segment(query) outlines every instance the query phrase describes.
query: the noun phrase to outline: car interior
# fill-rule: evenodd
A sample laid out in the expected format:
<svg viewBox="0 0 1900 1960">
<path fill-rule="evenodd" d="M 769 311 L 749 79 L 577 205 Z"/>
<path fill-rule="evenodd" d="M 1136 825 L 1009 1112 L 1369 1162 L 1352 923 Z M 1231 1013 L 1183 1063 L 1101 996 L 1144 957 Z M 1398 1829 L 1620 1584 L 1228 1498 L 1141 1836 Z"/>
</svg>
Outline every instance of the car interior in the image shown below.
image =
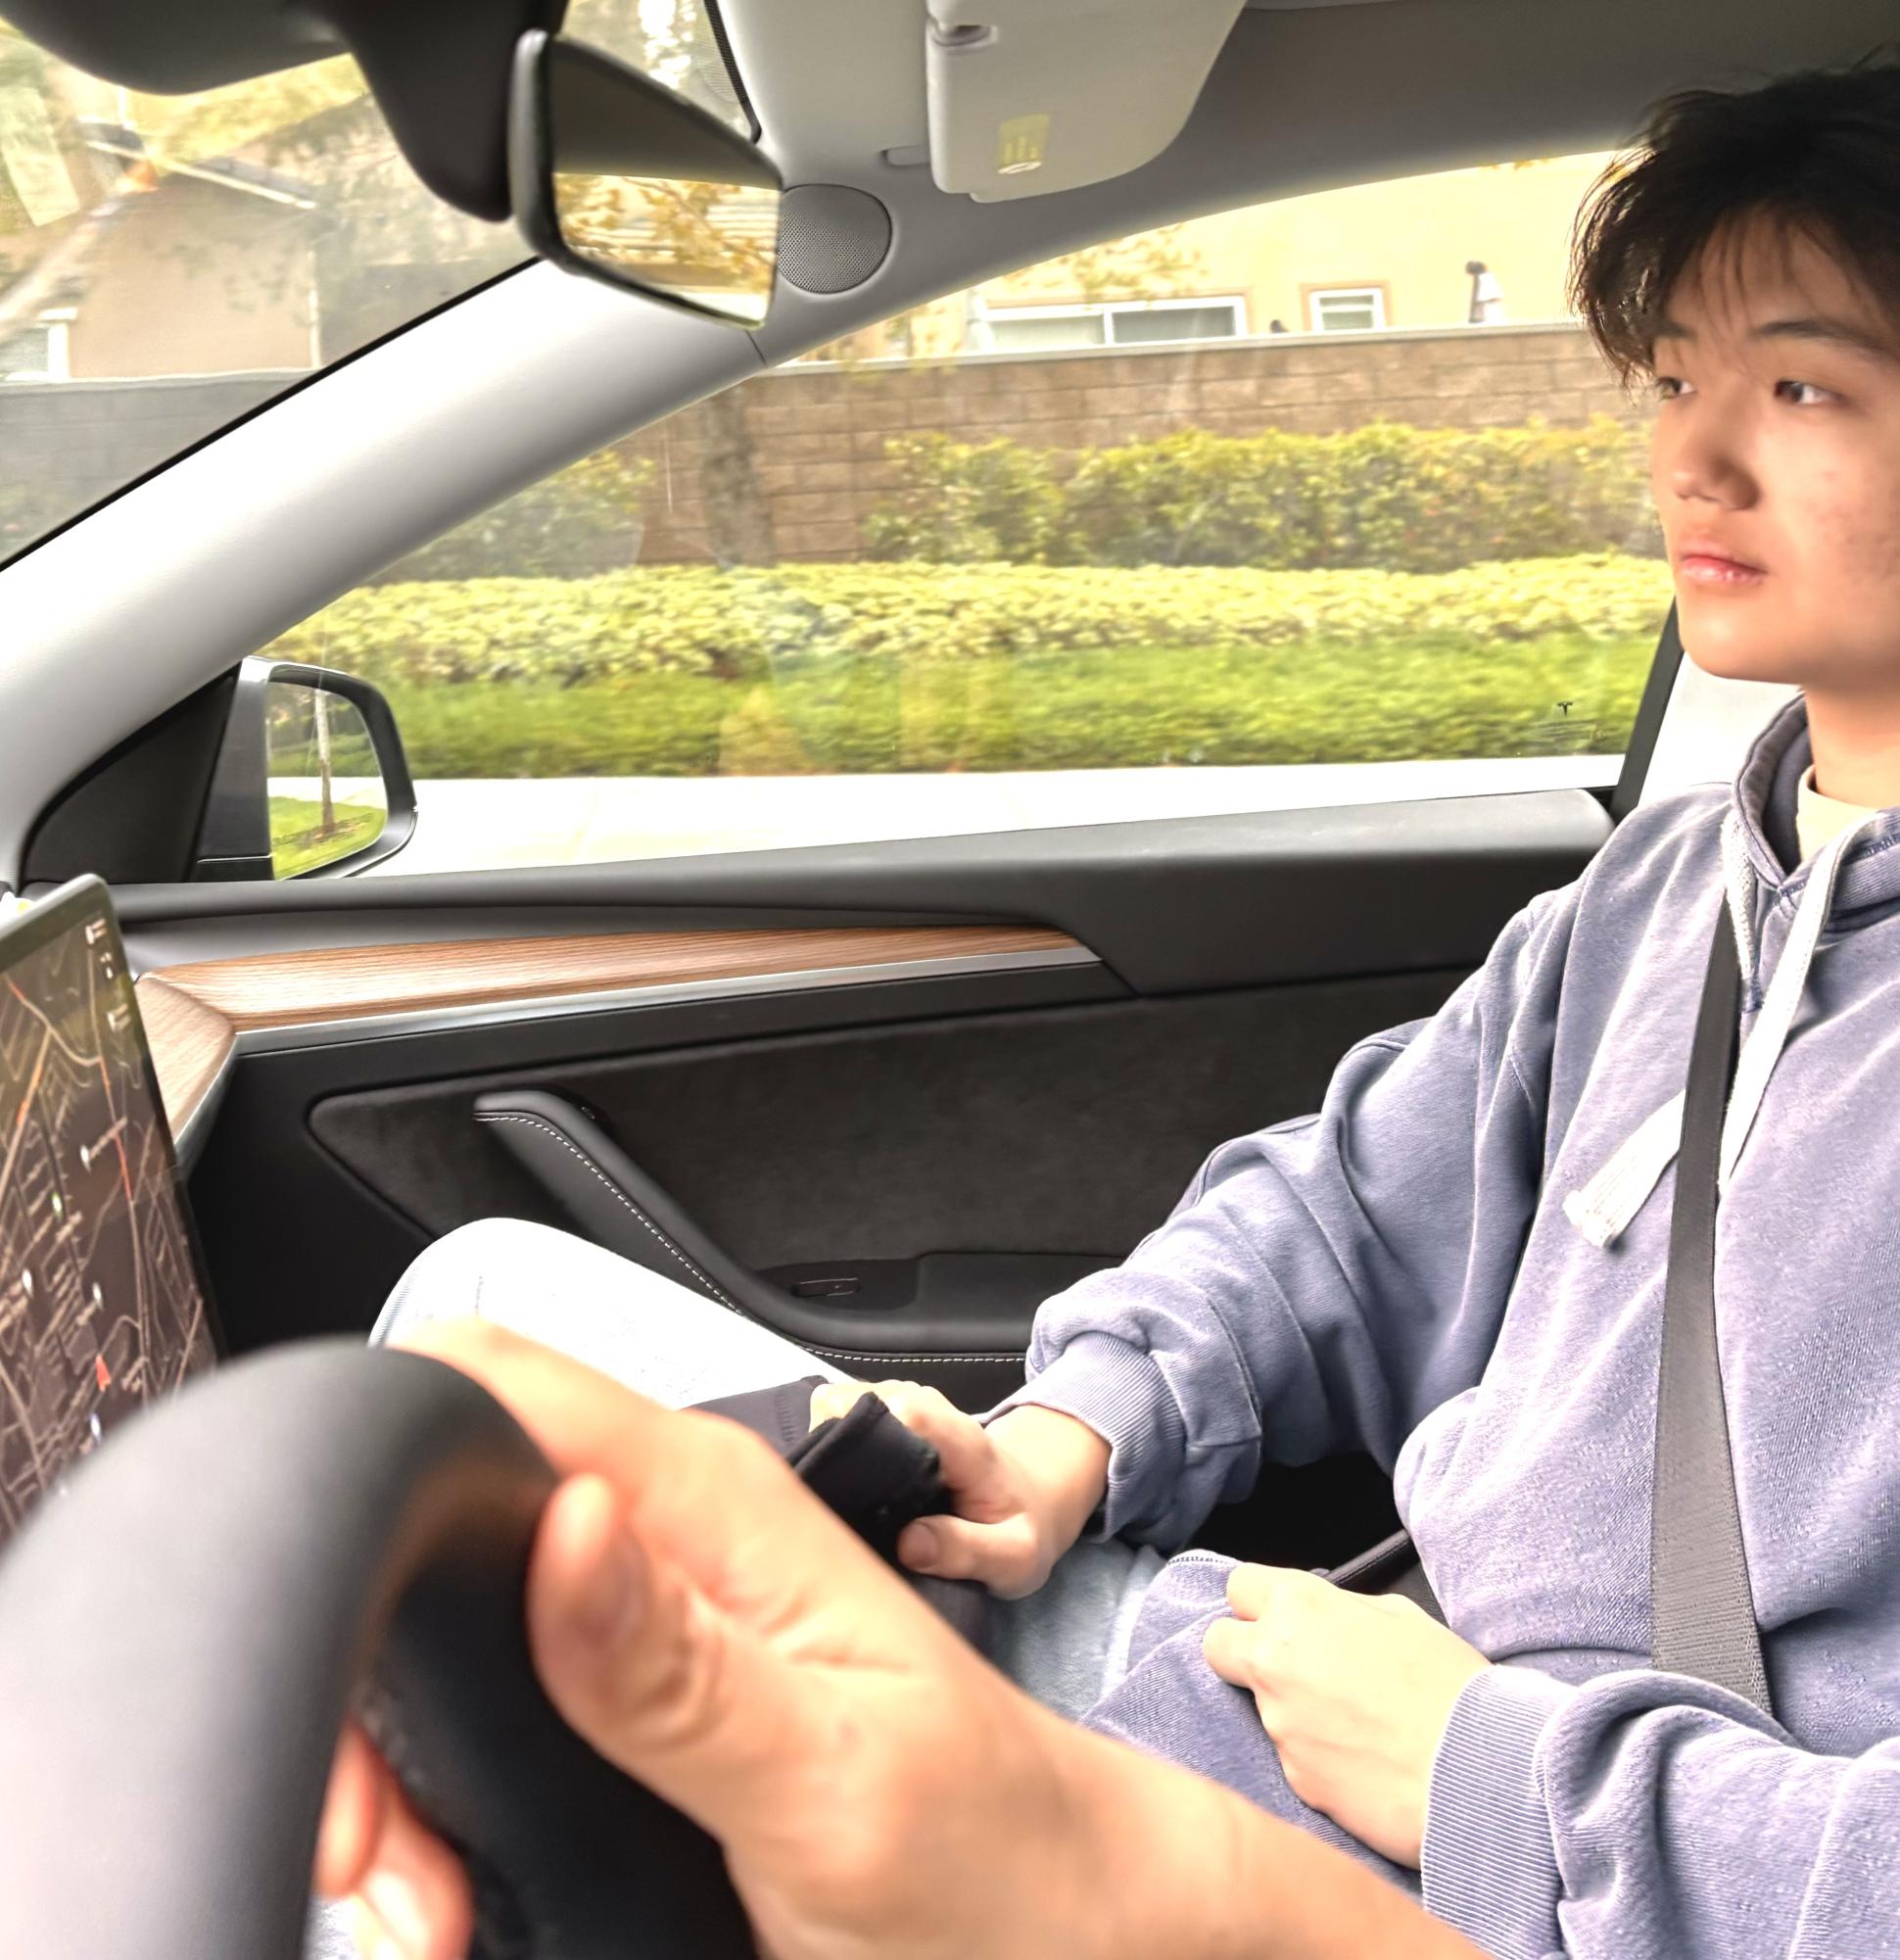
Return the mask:
<svg viewBox="0 0 1900 1960">
<path fill-rule="evenodd" d="M 720 0 L 716 24 L 755 136 L 778 201 L 778 279 L 756 323 L 531 257 L 280 393 L 0 563 L 0 882 L 27 900 L 88 876 L 110 890 L 228 1357 L 262 1357 L 195 1435 L 153 1429 L 141 1489 L 191 1490 L 191 1502 L 95 1519 L 98 1544 L 166 1548 L 166 1583 L 93 1570 L 82 1615 L 163 1622 L 188 1595 L 261 1630 L 255 1588 L 318 1554 L 257 1542 L 243 1586 L 203 1522 L 222 1506 L 329 1486 L 318 1410 L 345 1397 L 374 1492 L 339 1495 L 320 1565 L 340 1589 L 334 1614 L 257 1646 L 255 1690 L 214 1675 L 196 1693 L 229 1697 L 194 1774 L 283 1712 L 282 1684 L 316 1670 L 282 1798 L 240 1852 L 224 1811 L 180 1822 L 193 1858 L 266 1872 L 197 1945 L 188 1905 L 120 1945 L 138 1895 L 171 1888 L 142 1851 L 87 1922 L 55 1917 L 37 1837 L 0 1853 L 0 1910 L 23 1953 L 291 1953 L 301 1917 L 295 1857 L 368 1615 L 394 1584 L 397 1489 L 472 1463 L 506 1466 L 511 1496 L 472 1495 L 438 1542 L 505 1514 L 512 1550 L 413 1594 L 392 1665 L 440 1790 L 465 1778 L 479 1840 L 507 1778 L 466 1757 L 464 1728 L 523 1657 L 500 1607 L 536 1477 L 482 1409 L 333 1345 L 301 1376 L 267 1352 L 316 1336 L 361 1337 L 407 1263 L 454 1227 L 499 1215 L 564 1226 L 732 1305 L 852 1374 L 926 1381 L 977 1411 L 1019 1385 L 1036 1305 L 1079 1275 L 1126 1257 L 1219 1141 L 1315 1109 L 1338 1056 L 1363 1035 L 1435 1011 L 1531 896 L 1574 879 L 1637 803 L 1723 774 L 1778 695 L 1691 669 L 1666 618 L 1619 774 L 1589 786 L 569 864 L 362 877 L 415 827 L 404 776 L 381 845 L 315 875 L 272 881 L 259 827 L 263 761 L 244 746 L 269 642 L 392 562 L 609 441 L 941 295 L 1105 238 L 1341 185 L 1615 147 L 1661 94 L 1858 59 L 1892 31 L 1876 0 L 1637 5 L 1635 0 L 1185 0 L 1176 8 L 969 0 Z M 555 36 L 560 9 L 520 0 L 329 0 L 292 13 L 257 0 L 0 0 L 13 27 L 85 72 L 150 92 L 206 88 L 353 50 L 416 174 L 451 207 L 499 223 L 529 195 L 509 174 L 509 106 L 523 35 Z M 561 1845 L 501 1834 L 575 1911 L 573 1938 L 499 1952 L 745 1951 L 742 1929 L 693 1835 L 631 1789 L 591 1798 L 600 1831 Z M 1358 1459 L 1271 1470 L 1198 1542 L 1279 1564 L 1336 1566 L 1394 1528 L 1386 1466 Z M 0 1640 L 72 1558 L 31 1534 L 0 1565 Z M 994 139 L 1029 78 L 1051 123 L 1086 133 L 1016 174 Z M 587 1777 L 543 1702 L 534 1773 L 566 1803 Z M 458 1684 L 432 1691 L 424 1657 L 476 1622 L 496 1630 Z M 111 1757 L 51 1730 L 16 1746 L 67 1755 L 64 1803 Z M 653 1863 L 599 1879 L 612 1830 L 648 1832 Z M 387 778 L 403 753 L 373 688 L 355 693 Z M 28 1698 L 78 1694 L 84 1666 L 52 1694 L 5 1649 L 0 1680 Z"/>
</svg>

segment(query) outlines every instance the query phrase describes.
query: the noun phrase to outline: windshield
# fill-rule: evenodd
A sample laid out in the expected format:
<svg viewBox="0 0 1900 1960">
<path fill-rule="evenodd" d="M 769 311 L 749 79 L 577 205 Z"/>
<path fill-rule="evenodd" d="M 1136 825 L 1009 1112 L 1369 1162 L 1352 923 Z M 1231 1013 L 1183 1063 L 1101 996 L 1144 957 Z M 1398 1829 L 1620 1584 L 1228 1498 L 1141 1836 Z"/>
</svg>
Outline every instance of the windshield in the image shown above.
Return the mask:
<svg viewBox="0 0 1900 1960">
<path fill-rule="evenodd" d="M 101 82 L 44 53 L 0 18 L 0 560 L 282 390 L 517 263 L 526 255 L 512 227 L 471 220 L 433 198 L 404 164 L 354 62 L 342 57 L 196 95 L 153 97 Z M 633 62 L 742 128 L 746 120 L 700 0 L 574 0 L 569 30 Z"/>
</svg>

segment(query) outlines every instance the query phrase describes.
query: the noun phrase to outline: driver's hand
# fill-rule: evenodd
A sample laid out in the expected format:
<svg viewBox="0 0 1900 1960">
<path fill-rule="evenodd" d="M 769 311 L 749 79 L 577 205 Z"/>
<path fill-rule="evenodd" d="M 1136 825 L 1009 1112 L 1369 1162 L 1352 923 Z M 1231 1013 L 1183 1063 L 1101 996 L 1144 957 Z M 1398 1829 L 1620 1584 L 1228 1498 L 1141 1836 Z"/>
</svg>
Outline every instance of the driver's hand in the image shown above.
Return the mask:
<svg viewBox="0 0 1900 1960">
<path fill-rule="evenodd" d="M 811 1425 L 841 1415 L 863 1395 L 877 1395 L 908 1427 L 935 1447 L 955 1514 L 920 1519 L 907 1526 L 897 1541 L 897 1557 L 908 1569 L 944 1578 L 978 1580 L 1000 1598 L 1017 1599 L 1040 1589 L 1058 1559 L 1073 1545 L 1106 1489 L 1110 1446 L 1084 1423 L 1065 1413 L 1031 1405 L 1019 1406 L 985 1427 L 934 1388 L 905 1381 L 826 1383 L 812 1392 Z"/>
<path fill-rule="evenodd" d="M 546 1511 L 530 1565 L 527 1609 L 534 1660 L 557 1708 L 592 1745 L 717 1837 L 763 1949 L 777 1960 L 1088 1953 L 1078 1934 L 1110 1850 L 1080 1827 L 1124 1764 L 1142 1775 L 1179 1775 L 1060 1721 L 1021 1696 L 879 1562 L 758 1438 L 716 1416 L 666 1410 L 575 1362 L 484 1321 L 429 1326 L 414 1345 L 465 1369 L 507 1405 L 565 1479 Z M 365 1740 L 353 1732 L 339 1754 L 319 1845 L 318 1889 L 351 1898 L 369 1960 L 461 1960 L 470 1932 L 469 1890 L 459 1864 L 417 1819 Z M 1113 1814 L 1116 1837 L 1134 1827 L 1125 1798 Z M 998 1859 L 1013 1859 L 1020 1884 L 1000 1876 Z"/>
<path fill-rule="evenodd" d="M 531 1558 L 525 1605 L 534 1663 L 555 1706 L 594 1747 L 717 1839 L 762 1955 L 779 1960 L 1144 1960 L 1161 1950 L 1197 1960 L 1337 1960 L 1378 1953 L 1415 1960 L 1478 1960 L 1477 1951 L 1381 1878 L 1214 1783 L 1062 1720 L 1022 1696 L 920 1601 L 753 1435 L 716 1416 L 667 1410 L 489 1321 L 426 1327 L 413 1344 L 466 1370 L 510 1408 L 565 1479 L 546 1509 Z M 353 1734 L 340 1752 L 318 1845 L 318 1888 L 353 1897 L 367 1960 L 461 1960 L 470 1934 L 470 1893 L 459 1864 L 410 1811 L 367 1743 Z"/>
</svg>

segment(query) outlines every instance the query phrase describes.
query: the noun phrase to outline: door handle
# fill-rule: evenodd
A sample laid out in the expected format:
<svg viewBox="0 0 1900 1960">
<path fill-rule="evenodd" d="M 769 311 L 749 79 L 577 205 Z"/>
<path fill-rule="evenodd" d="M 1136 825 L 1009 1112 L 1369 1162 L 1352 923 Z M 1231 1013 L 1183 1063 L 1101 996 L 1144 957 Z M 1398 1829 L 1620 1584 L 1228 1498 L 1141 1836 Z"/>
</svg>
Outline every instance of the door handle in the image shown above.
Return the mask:
<svg viewBox="0 0 1900 1960">
<path fill-rule="evenodd" d="M 545 1089 L 488 1091 L 475 1098 L 475 1116 L 588 1237 L 635 1263 L 722 1304 L 783 1328 L 782 1315 L 795 1307 L 792 1297 L 731 1258 L 655 1180 L 637 1165 L 598 1123 L 568 1098 Z"/>
<path fill-rule="evenodd" d="M 1033 1308 L 961 1302 L 955 1311 L 869 1311 L 844 1296 L 836 1306 L 798 1298 L 730 1256 L 679 1202 L 639 1166 L 595 1119 L 565 1095 L 541 1087 L 485 1091 L 474 1100 L 474 1115 L 583 1236 L 860 1374 L 890 1373 L 940 1380 L 967 1406 L 986 1408 L 1021 1380 Z"/>
</svg>

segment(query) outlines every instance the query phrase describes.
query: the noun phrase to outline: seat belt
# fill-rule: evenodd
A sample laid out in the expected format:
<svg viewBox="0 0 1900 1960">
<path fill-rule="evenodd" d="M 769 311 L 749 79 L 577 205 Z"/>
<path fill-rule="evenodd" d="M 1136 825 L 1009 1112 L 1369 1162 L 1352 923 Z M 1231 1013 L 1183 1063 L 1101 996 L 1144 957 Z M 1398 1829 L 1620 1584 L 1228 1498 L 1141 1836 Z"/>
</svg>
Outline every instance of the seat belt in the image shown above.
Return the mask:
<svg viewBox="0 0 1900 1960">
<path fill-rule="evenodd" d="M 1738 1047 L 1740 978 L 1734 933 L 1725 905 L 1719 905 L 1690 1053 L 1671 1224 L 1659 1358 L 1650 1576 L 1653 1666 L 1724 1687 L 1772 1713 L 1741 1532 L 1720 1369 L 1714 1288 L 1715 1236 L 1721 1136 Z M 893 1563 L 896 1533 L 909 1518 L 947 1507 L 935 1457 L 874 1398 L 863 1398 L 847 1416 L 807 1434 L 810 1392 L 820 1376 L 698 1406 L 732 1416 L 766 1435 L 821 1496 Z M 1445 1615 L 1402 1530 L 1327 1575 L 1350 1591 L 1404 1594 L 1441 1621 Z M 983 1644 L 980 1589 L 908 1576 L 974 1644 Z"/>
<path fill-rule="evenodd" d="M 1650 1574 L 1652 1665 L 1729 1689 L 1769 1712 L 1771 1703 L 1741 1532 L 1719 1359 L 1714 1273 L 1721 1132 L 1735 1066 L 1740 1000 L 1740 979 L 1734 932 L 1725 904 L 1719 906 L 1689 1060 L 1671 1225 L 1658 1380 Z"/>
<path fill-rule="evenodd" d="M 1658 1376 L 1650 1575 L 1653 1666 L 1724 1687 L 1772 1713 L 1741 1532 L 1721 1377 L 1714 1290 L 1715 1231 L 1721 1136 L 1738 1047 L 1740 980 L 1734 937 L 1726 907 L 1720 903 L 1690 1052 L 1671 1223 Z M 1405 1594 L 1442 1621 L 1444 1614 L 1402 1531 L 1329 1575 L 1351 1591 Z"/>
</svg>

